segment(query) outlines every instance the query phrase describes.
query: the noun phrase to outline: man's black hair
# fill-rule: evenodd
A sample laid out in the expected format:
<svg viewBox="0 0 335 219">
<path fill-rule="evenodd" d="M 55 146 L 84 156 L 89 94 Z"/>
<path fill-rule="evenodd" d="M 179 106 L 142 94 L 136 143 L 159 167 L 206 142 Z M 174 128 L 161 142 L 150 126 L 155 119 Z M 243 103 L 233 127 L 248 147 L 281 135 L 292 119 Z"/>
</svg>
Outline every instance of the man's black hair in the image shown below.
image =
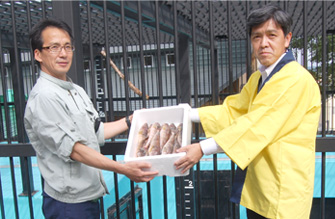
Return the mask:
<svg viewBox="0 0 335 219">
<path fill-rule="evenodd" d="M 35 49 L 42 50 L 43 44 L 42 36 L 42 32 L 48 27 L 53 27 L 61 29 L 67 32 L 69 35 L 71 39 L 71 42 L 73 42 L 72 30 L 71 29 L 68 25 L 68 24 L 61 20 L 53 18 L 48 18 L 40 21 L 33 27 L 29 34 L 30 41 L 33 52 Z"/>
<path fill-rule="evenodd" d="M 280 8 L 281 7 L 271 5 L 267 5 L 263 7 L 252 11 L 249 15 L 247 19 L 247 25 L 249 36 L 251 36 L 251 34 L 252 28 L 258 26 L 271 19 L 273 19 L 277 25 L 281 27 L 283 31 L 285 36 L 290 32 L 291 32 L 291 27 L 293 22 L 291 16 L 285 11 Z"/>
</svg>

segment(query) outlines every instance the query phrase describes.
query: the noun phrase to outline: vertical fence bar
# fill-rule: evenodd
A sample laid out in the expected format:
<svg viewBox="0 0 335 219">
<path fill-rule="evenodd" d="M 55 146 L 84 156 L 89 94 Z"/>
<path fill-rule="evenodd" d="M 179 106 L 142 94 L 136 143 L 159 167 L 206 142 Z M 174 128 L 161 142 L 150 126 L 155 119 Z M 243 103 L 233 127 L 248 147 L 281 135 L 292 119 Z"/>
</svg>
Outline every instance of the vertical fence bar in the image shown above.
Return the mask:
<svg viewBox="0 0 335 219">
<path fill-rule="evenodd" d="M 197 50 L 196 27 L 195 18 L 196 20 L 195 14 L 196 10 L 195 3 L 193 0 L 191 3 L 192 29 L 192 45 L 193 67 L 193 73 L 194 87 L 193 85 L 194 91 L 194 107 L 197 108 L 199 107 L 198 92 L 198 73 L 197 68 L 198 64 L 197 59 Z M 194 205 L 196 208 L 195 214 L 197 219 L 201 219 L 201 183 L 200 172 L 201 174 L 200 165 L 200 160 L 196 165 L 196 182 L 197 180 L 196 188 L 196 192 L 197 196 L 196 201 L 196 205 Z M 200 124 L 194 124 L 195 130 L 195 141 L 199 141 L 199 134 Z"/>
<path fill-rule="evenodd" d="M 247 53 L 246 55 L 247 61 L 247 81 L 252 73 L 252 67 L 251 69 L 252 64 L 252 60 L 251 55 L 252 57 L 251 47 L 251 43 L 250 38 L 248 33 L 248 29 L 246 29 L 246 34 L 247 50 L 246 49 Z M 250 5 L 249 1 L 246 1 L 246 20 L 247 22 L 247 18 L 250 12 Z"/>
<path fill-rule="evenodd" d="M 10 119 L 8 102 L 6 101 L 8 100 L 7 93 L 7 89 L 8 89 L 6 80 L 5 79 L 5 73 L 3 52 L 2 39 L 2 32 L 0 29 L 0 51 L 1 57 L 0 62 L 2 83 L 3 97 L 3 104 L 4 114 L 5 116 L 3 120 L 5 123 L 6 133 L 4 133 L 3 134 L 4 140 L 5 140 L 9 143 L 13 142 L 12 141 L 11 126 L 12 121 Z M 2 107 L 1 105 L 0 112 L 2 116 Z M 6 134 L 6 138 L 5 139 L 5 134 Z"/>
<path fill-rule="evenodd" d="M 3 219 L 5 219 L 5 212 L 4 203 L 3 190 L 2 186 L 1 173 L 0 174 L 0 201 L 1 217 Z"/>
<path fill-rule="evenodd" d="M 117 173 L 114 172 L 114 178 L 115 192 L 114 190 L 115 194 L 115 201 L 116 209 L 117 219 L 120 219 L 120 208 L 119 193 L 118 177 Z M 117 161 L 116 160 L 116 155 L 113 155 L 113 160 Z"/>
<path fill-rule="evenodd" d="M 240 71 L 240 77 L 242 78 L 244 72 L 243 69 L 243 65 L 241 64 L 243 61 L 243 56 L 242 51 L 241 53 L 243 47 L 242 40 L 240 39 L 238 40 L 239 44 L 239 50 L 237 50 L 237 54 L 239 54 L 239 61 L 240 65 L 239 63 L 240 68 L 239 73 Z M 236 92 L 240 92 L 240 88 L 239 86 Z M 237 71 L 237 81 L 238 79 L 238 75 L 239 75 Z M 243 83 L 242 79 L 241 82 L 242 83 Z M 238 67 L 238 64 L 237 65 Z"/>
<path fill-rule="evenodd" d="M 31 47 L 30 46 L 31 61 L 30 59 L 31 70 L 33 82 L 34 85 L 36 81 L 36 75 L 35 73 L 36 71 L 34 57 L 34 50 L 33 52 Z M 31 19 L 30 5 L 30 1 L 27 1 L 26 3 L 27 11 L 26 9 L 27 13 L 27 21 L 28 27 L 29 33 L 32 28 Z"/>
<path fill-rule="evenodd" d="M 232 32 L 231 15 L 230 3 L 231 2 L 227 1 L 227 20 L 228 28 L 227 26 L 228 38 L 228 62 L 229 68 L 228 66 L 229 72 L 229 94 L 232 94 L 233 92 L 233 70 L 232 53 Z"/>
<path fill-rule="evenodd" d="M 12 183 L 12 187 L 13 197 L 15 214 L 16 218 L 19 218 L 18 202 L 17 195 L 16 184 L 15 173 L 13 157 L 11 157 L 9 158 L 11 174 Z"/>
<path fill-rule="evenodd" d="M 231 14 L 230 3 L 231 2 L 227 1 L 227 20 L 228 44 L 228 61 L 229 87 L 229 94 L 230 96 L 233 92 L 233 71 L 232 52 L 232 34 Z M 230 212 L 229 211 L 229 215 L 234 215 L 235 217 L 235 204 L 233 203 L 231 203 L 231 208 L 228 208 Z M 234 178 L 235 170 L 235 165 L 232 160 L 231 163 L 231 175 L 232 179 Z"/>
<path fill-rule="evenodd" d="M 176 0 L 173 3 L 173 7 L 174 33 L 174 52 L 175 62 L 175 66 L 176 84 L 176 101 L 178 105 L 179 104 L 181 99 L 180 93 L 181 94 L 180 80 L 180 76 L 182 73 L 179 69 L 180 58 L 179 53 L 179 46 L 178 27 L 178 16 L 177 5 Z"/>
<path fill-rule="evenodd" d="M 31 180 L 29 172 L 30 173 L 32 174 L 32 171 L 30 171 L 31 165 L 30 158 L 25 157 L 25 163 L 24 167 L 26 167 L 25 172 L 26 170 L 26 176 L 28 191 L 28 198 L 30 209 L 30 217 L 33 218 L 34 218 L 34 213 L 33 206 L 32 195 L 36 193 L 35 192 L 30 189 L 34 186 L 30 184 L 33 183 L 33 180 Z M 35 68 L 34 62 L 34 58 L 32 48 L 30 48 L 31 60 L 30 59 L 32 73 L 33 83 L 37 82 L 36 81 Z M 28 0 L 26 3 L 27 10 L 27 15 L 28 27 L 29 33 L 31 29 L 31 20 L 30 7 L 30 3 Z"/>
<path fill-rule="evenodd" d="M 327 86 L 326 80 L 327 82 L 326 68 L 327 64 L 326 60 L 327 54 L 326 55 L 327 49 L 327 38 L 326 34 L 327 26 L 327 3 L 326 1 L 322 1 L 322 82 L 323 80 L 322 87 L 322 116 L 323 120 L 322 125 L 322 136 L 325 137 L 325 122 L 326 112 L 327 90 Z M 326 153 L 322 151 L 322 167 L 321 178 L 322 176 L 321 185 L 321 207 L 320 205 L 321 213 L 321 219 L 325 218 L 325 185 Z"/>
<path fill-rule="evenodd" d="M 41 1 L 42 14 L 42 18 L 45 19 L 46 17 L 47 12 L 46 14 L 46 8 L 45 3 L 46 5 L 45 1 Z"/>
<path fill-rule="evenodd" d="M 137 1 L 138 9 L 138 22 L 139 40 L 140 63 L 139 61 L 140 68 L 141 82 L 142 98 L 142 102 L 143 108 L 146 108 L 146 93 L 147 95 L 145 84 L 145 78 L 144 63 L 143 56 L 144 58 L 143 43 L 143 35 L 142 16 L 142 10 L 141 1 Z"/>
<path fill-rule="evenodd" d="M 89 46 L 90 64 L 90 72 L 91 76 L 90 78 L 91 98 L 93 103 L 95 107 L 97 107 L 96 90 L 96 85 L 95 74 L 96 76 L 95 67 L 95 61 L 93 49 L 93 41 L 92 24 L 91 9 L 91 5 L 90 0 L 87 0 L 87 18 L 88 28 L 89 42 Z"/>
<path fill-rule="evenodd" d="M 146 108 L 147 106 L 146 95 L 147 94 L 146 90 L 144 64 L 143 38 L 142 13 L 142 8 L 141 1 L 137 1 L 138 11 L 138 20 L 139 40 L 139 46 L 140 58 L 139 56 L 140 62 L 139 61 L 140 69 L 141 79 L 142 99 L 142 104 L 143 108 Z M 152 219 L 151 197 L 151 183 L 149 182 L 146 183 L 147 188 L 147 192 L 148 218 L 151 219 Z"/>
<path fill-rule="evenodd" d="M 331 65 L 331 69 L 327 68 L 329 69 L 327 70 L 331 72 L 332 84 L 331 90 L 332 106 L 334 106 L 334 92 L 335 88 L 334 79 L 335 78 L 334 71 L 334 65 Z M 334 52 L 334 32 L 333 32 L 331 33 L 330 34 L 330 44 L 331 46 L 330 51 Z M 334 120 L 334 116 L 333 116 L 335 113 L 334 107 L 332 107 L 331 114 L 332 112 L 331 123 L 332 125 L 331 134 L 334 135 L 334 125 L 333 127 Z M 334 56 L 332 55 L 330 59 L 331 59 L 331 63 L 334 63 Z M 331 53 L 328 50 L 327 54 Z"/>
<path fill-rule="evenodd" d="M 128 85 L 129 75 L 127 65 L 128 67 L 127 61 L 128 63 L 127 54 L 127 45 L 126 38 L 127 40 L 126 31 L 125 12 L 124 0 L 120 2 L 121 12 L 121 23 L 122 41 L 122 51 L 123 55 L 124 71 L 124 80 L 125 96 L 126 106 L 127 116 L 129 113 L 130 104 L 129 99 L 129 92 Z"/>
<path fill-rule="evenodd" d="M 34 213 L 32 199 L 33 190 L 32 192 L 31 187 L 30 174 L 28 173 L 32 173 L 29 170 L 29 166 L 31 169 L 31 166 L 29 164 L 29 159 L 31 158 L 25 157 L 24 156 L 24 161 L 23 161 L 25 165 L 22 167 L 25 167 L 24 171 L 26 171 L 26 179 L 22 178 L 22 181 L 26 180 L 27 181 L 28 199 L 29 206 L 30 218 L 33 219 L 34 217 Z"/>
<path fill-rule="evenodd" d="M 174 36 L 175 58 L 175 64 L 176 86 L 176 103 L 179 104 L 180 102 L 185 103 L 190 103 L 191 97 L 190 90 L 190 81 L 185 78 L 190 78 L 189 59 L 189 43 L 188 45 L 189 38 L 178 31 L 178 20 L 177 3 L 175 0 L 173 5 L 174 25 Z M 179 201 L 180 205 L 183 210 L 183 217 L 188 218 L 195 218 L 194 183 L 194 172 L 192 167 L 187 176 L 179 177 L 180 179 L 177 183 L 181 192 L 178 194 L 180 196 Z M 180 86 L 183 82 L 183 87 Z"/>
<path fill-rule="evenodd" d="M 105 34 L 105 41 L 106 61 L 106 67 L 107 83 L 107 87 L 110 88 L 112 87 L 111 83 L 112 83 L 111 71 L 110 62 L 111 58 L 110 57 L 109 36 L 108 29 L 109 31 L 108 22 L 108 14 L 107 3 L 105 0 L 103 3 Z M 119 189 L 118 178 L 118 174 L 115 172 L 113 172 L 113 177 L 115 201 L 116 213 L 116 218 L 120 219 Z M 106 115 L 106 121 L 112 121 L 114 120 L 114 116 L 113 112 L 114 108 L 113 97 L 113 89 L 107 89 L 108 101 L 108 112 Z M 116 161 L 116 155 L 113 155 L 113 160 Z M 101 212 L 101 216 L 105 213 Z"/>
<path fill-rule="evenodd" d="M 113 100 L 113 91 L 111 82 L 112 82 L 111 74 L 110 57 L 109 35 L 108 16 L 107 1 L 104 1 L 103 4 L 104 23 L 105 31 L 105 37 L 104 35 L 105 41 L 105 49 L 106 55 L 105 59 L 106 61 L 106 70 L 107 86 L 108 106 L 108 113 L 106 113 L 106 121 L 113 121 L 114 119 L 113 111 L 114 107 Z"/>
<path fill-rule="evenodd" d="M 23 119 L 25 104 L 25 97 L 23 89 L 23 80 L 22 73 L 21 62 L 19 58 L 19 52 L 18 43 L 14 43 L 14 48 L 10 50 L 11 56 L 11 62 L 13 61 L 15 62 L 10 64 L 12 64 L 12 74 L 14 79 L 13 82 L 15 114 L 17 131 L 18 136 L 17 137 L 17 141 L 22 143 L 27 141 L 26 137 L 23 123 Z M 28 194 L 29 204 L 30 208 L 33 209 L 31 197 L 29 193 L 34 190 L 33 187 L 33 178 L 28 176 L 31 175 L 31 159 L 27 158 L 28 163 L 24 161 L 23 157 L 20 157 L 20 162 L 22 167 L 21 172 L 22 179 L 29 179 L 28 185 L 22 180 L 23 195 Z M 17 34 L 15 18 L 15 2 L 11 2 L 11 11 L 13 40 L 15 42 L 17 42 Z M 30 211 L 32 218 L 33 216 L 32 211 Z M 23 171 L 25 166 L 27 171 Z M 29 186 L 29 188 L 26 187 Z"/>
<path fill-rule="evenodd" d="M 305 1 L 303 3 L 303 39 L 304 37 L 303 44 L 303 63 L 305 68 L 307 69 L 308 53 L 308 38 L 307 34 L 308 28 L 307 30 L 308 18 L 307 9 L 308 3 L 309 2 Z"/>
<path fill-rule="evenodd" d="M 218 104 L 218 92 L 219 94 L 218 86 L 218 82 L 217 77 L 218 79 L 217 64 L 217 53 L 215 48 L 214 31 L 213 5 L 215 3 L 210 1 L 209 3 L 208 1 L 209 11 L 210 33 L 210 54 L 211 72 L 212 78 L 211 76 L 212 92 L 212 104 L 214 105 Z M 217 154 L 213 154 L 213 167 L 214 175 L 213 173 L 215 201 L 214 208 L 215 214 L 215 218 L 219 218 L 219 208 L 218 203 L 219 205 L 218 194 L 218 183 L 217 162 Z"/>
<path fill-rule="evenodd" d="M 22 78 L 20 65 L 19 52 L 18 45 L 15 43 L 14 48 L 10 51 L 11 57 L 11 62 L 14 61 L 13 65 L 11 66 L 13 67 L 12 71 L 13 77 L 16 80 L 13 80 L 14 94 L 14 99 L 15 111 L 17 126 L 18 140 L 19 142 L 23 142 L 24 136 L 23 117 L 24 105 L 24 96 Z M 15 17 L 15 2 L 11 2 L 11 11 L 12 21 L 11 26 L 12 24 L 13 42 L 17 42 L 17 35 Z"/>
<path fill-rule="evenodd" d="M 100 210 L 100 214 L 102 219 L 106 218 L 105 217 L 104 204 L 104 200 L 102 196 L 99 200 Z"/>
<path fill-rule="evenodd" d="M 218 89 L 217 70 L 216 72 L 217 66 L 215 66 L 216 62 L 215 49 L 214 30 L 214 25 L 213 10 L 213 6 L 214 2 L 210 1 L 208 3 L 209 8 L 209 12 L 210 32 L 210 70 L 211 74 L 212 94 L 212 103 L 213 105 L 218 104 Z"/>
<path fill-rule="evenodd" d="M 159 106 L 163 106 L 163 99 L 162 80 L 162 75 L 161 56 L 161 50 L 160 45 L 161 47 L 160 26 L 160 16 L 159 18 L 160 1 L 155 0 L 155 19 L 156 35 L 157 55 L 157 65 L 158 81 L 159 101 Z M 167 199 L 166 176 L 162 176 L 163 183 L 163 187 L 164 207 L 164 218 L 166 219 L 168 218 Z"/>
<path fill-rule="evenodd" d="M 155 18 L 156 36 L 157 55 L 157 66 L 158 82 L 159 100 L 159 106 L 162 106 L 163 104 L 163 99 L 162 82 L 162 75 L 161 56 L 161 50 L 160 46 L 161 42 L 160 31 L 160 19 L 159 15 L 160 4 L 161 2 L 156 0 L 155 3 Z"/>
<path fill-rule="evenodd" d="M 112 83 L 111 73 L 110 60 L 110 55 L 109 38 L 108 15 L 107 2 L 105 1 L 104 0 L 103 5 L 104 22 L 105 32 L 105 46 L 106 58 L 105 56 L 106 64 L 106 69 L 107 85 L 108 105 L 108 111 L 106 114 L 106 121 L 113 121 L 114 119 L 113 108 L 114 110 L 113 97 L 113 91 L 111 83 Z M 115 172 L 113 172 L 114 186 L 115 202 L 116 210 L 116 214 L 117 218 L 120 218 L 120 212 L 118 186 L 118 174 Z M 113 155 L 113 160 L 116 161 L 116 157 L 117 156 Z M 102 210 L 101 215 L 105 215 L 102 207 Z"/>
<path fill-rule="evenodd" d="M 3 132 L 3 136 L 4 140 L 7 140 L 8 144 L 10 144 L 12 140 L 10 139 L 12 138 L 10 130 L 10 126 L 11 122 L 9 116 L 7 100 L 7 84 L 5 78 L 4 58 L 3 54 L 4 54 L 3 50 L 2 39 L 2 32 L 0 29 L 0 56 L 1 54 L 0 60 L 2 89 L 3 91 L 3 102 L 4 114 L 5 116 L 2 122 L 1 126 L 3 125 L 3 121 L 5 121 L 6 133 L 4 133 Z M 12 180 L 12 188 L 14 200 L 14 206 L 16 218 L 18 218 L 18 210 L 16 192 L 15 181 Z M 1 191 L 1 215 L 3 219 L 5 219 L 5 212 L 3 196 L 2 189 L 2 184 L 0 181 Z M 0 102 L 0 111 L 2 117 L 2 107 Z M 13 173 L 11 177 L 15 177 Z M 6 138 L 5 139 L 5 134 L 6 134 Z"/>
<path fill-rule="evenodd" d="M 167 195 L 167 180 L 166 176 L 164 176 L 162 177 L 163 183 L 163 198 L 164 202 L 163 200 L 164 206 L 164 218 L 167 219 L 168 219 L 168 209 L 167 202 L 168 204 Z"/>
<path fill-rule="evenodd" d="M 129 95 L 128 85 L 129 75 L 127 65 L 128 67 L 127 61 L 128 63 L 127 54 L 126 29 L 125 14 L 125 10 L 124 1 L 120 1 L 121 15 L 121 22 L 122 42 L 123 61 L 124 67 L 124 84 L 125 92 L 126 110 L 126 114 L 129 115 L 130 104 Z M 131 201 L 131 206 L 133 218 L 136 218 L 135 198 L 134 182 L 130 181 L 131 192 L 131 196 L 132 200 Z"/>
</svg>

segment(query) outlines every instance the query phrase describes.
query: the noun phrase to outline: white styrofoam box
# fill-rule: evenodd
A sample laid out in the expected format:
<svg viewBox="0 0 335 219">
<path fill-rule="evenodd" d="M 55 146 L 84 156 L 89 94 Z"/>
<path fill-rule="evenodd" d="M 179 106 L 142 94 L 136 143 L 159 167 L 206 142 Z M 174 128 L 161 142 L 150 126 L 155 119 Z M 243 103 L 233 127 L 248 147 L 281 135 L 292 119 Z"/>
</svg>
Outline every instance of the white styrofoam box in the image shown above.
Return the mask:
<svg viewBox="0 0 335 219">
<path fill-rule="evenodd" d="M 192 124 L 189 115 L 191 108 L 188 104 L 180 104 L 176 106 L 163 107 L 148 109 L 143 109 L 134 111 L 133 115 L 132 124 L 130 129 L 129 136 L 125 153 L 124 162 L 133 161 L 143 161 L 151 163 L 151 167 L 150 171 L 158 171 L 159 175 L 176 176 L 184 176 L 189 174 L 189 171 L 183 174 L 182 175 L 181 170 L 176 170 L 173 163 L 186 154 L 184 152 L 172 154 L 138 157 L 136 155 L 138 132 L 144 123 L 148 123 L 148 125 L 158 122 L 162 125 L 166 123 L 170 124 L 173 123 L 177 126 L 181 123 L 183 123 L 182 136 L 182 146 L 190 145 L 191 141 Z"/>
</svg>

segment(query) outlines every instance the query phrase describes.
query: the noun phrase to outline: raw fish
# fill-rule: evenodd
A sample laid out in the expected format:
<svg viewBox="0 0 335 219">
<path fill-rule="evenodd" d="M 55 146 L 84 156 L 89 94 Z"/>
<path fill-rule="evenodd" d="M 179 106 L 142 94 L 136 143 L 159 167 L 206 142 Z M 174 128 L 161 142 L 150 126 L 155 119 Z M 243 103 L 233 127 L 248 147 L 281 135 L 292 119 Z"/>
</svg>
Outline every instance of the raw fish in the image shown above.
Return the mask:
<svg viewBox="0 0 335 219">
<path fill-rule="evenodd" d="M 169 139 L 171 132 L 170 126 L 166 123 L 164 123 L 161 128 L 160 133 L 160 144 L 161 150 L 162 150 L 164 146 Z"/>
<path fill-rule="evenodd" d="M 170 125 L 171 132 L 176 132 L 176 128 L 177 129 L 175 125 L 172 123 Z"/>
<path fill-rule="evenodd" d="M 146 155 L 147 151 L 147 150 L 144 146 L 148 138 L 148 130 L 149 128 L 147 123 L 144 123 L 140 129 L 138 133 L 137 149 L 136 153 L 137 157 L 141 157 Z"/>
<path fill-rule="evenodd" d="M 176 151 L 181 147 L 182 143 L 182 123 L 180 123 L 177 128 L 176 140 L 173 148 L 173 152 L 171 153 L 177 153 Z"/>
<path fill-rule="evenodd" d="M 171 154 L 173 152 L 176 139 L 176 133 L 174 132 L 172 132 L 169 139 L 165 145 L 164 146 L 162 150 L 162 154 Z"/>
<path fill-rule="evenodd" d="M 149 129 L 148 138 L 148 140 L 144 147 L 147 149 L 148 149 L 152 141 L 152 140 L 158 131 L 158 134 L 160 129 L 160 125 L 157 121 L 156 123 L 152 124 Z M 158 143 L 159 145 L 159 142 Z"/>
<path fill-rule="evenodd" d="M 150 155 L 148 156 L 159 155 L 161 154 L 160 144 L 159 146 L 160 140 L 160 133 L 158 130 L 152 139 L 149 145 L 148 153 Z"/>
<path fill-rule="evenodd" d="M 182 145 L 182 129 L 183 125 L 184 124 L 180 123 L 177 128 L 178 133 L 177 136 L 177 140 L 180 146 Z"/>
</svg>

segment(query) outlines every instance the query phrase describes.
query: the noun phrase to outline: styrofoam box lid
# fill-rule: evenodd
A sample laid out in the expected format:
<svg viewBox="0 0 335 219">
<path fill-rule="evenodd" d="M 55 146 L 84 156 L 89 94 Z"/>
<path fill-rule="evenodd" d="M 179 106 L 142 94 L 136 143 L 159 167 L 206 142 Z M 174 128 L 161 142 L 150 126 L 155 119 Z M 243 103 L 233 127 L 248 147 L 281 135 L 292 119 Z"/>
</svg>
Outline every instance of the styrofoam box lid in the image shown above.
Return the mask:
<svg viewBox="0 0 335 219">
<path fill-rule="evenodd" d="M 189 174 L 189 171 L 181 175 L 181 170 L 175 170 L 174 162 L 185 155 L 185 152 L 173 154 L 164 155 L 160 155 L 140 157 L 136 157 L 137 140 L 138 132 L 144 123 L 148 123 L 148 125 L 158 122 L 162 125 L 165 123 L 169 124 L 174 123 L 176 126 L 183 122 L 182 137 L 182 146 L 185 146 L 191 144 L 191 138 L 192 124 L 189 115 L 191 108 L 188 104 L 180 104 L 176 106 L 163 107 L 148 109 L 143 109 L 134 111 L 133 116 L 132 123 L 127 144 L 124 161 L 126 162 L 133 161 L 143 161 L 151 163 L 151 167 L 150 171 L 158 171 L 159 175 L 176 176 L 184 176 Z"/>
</svg>

